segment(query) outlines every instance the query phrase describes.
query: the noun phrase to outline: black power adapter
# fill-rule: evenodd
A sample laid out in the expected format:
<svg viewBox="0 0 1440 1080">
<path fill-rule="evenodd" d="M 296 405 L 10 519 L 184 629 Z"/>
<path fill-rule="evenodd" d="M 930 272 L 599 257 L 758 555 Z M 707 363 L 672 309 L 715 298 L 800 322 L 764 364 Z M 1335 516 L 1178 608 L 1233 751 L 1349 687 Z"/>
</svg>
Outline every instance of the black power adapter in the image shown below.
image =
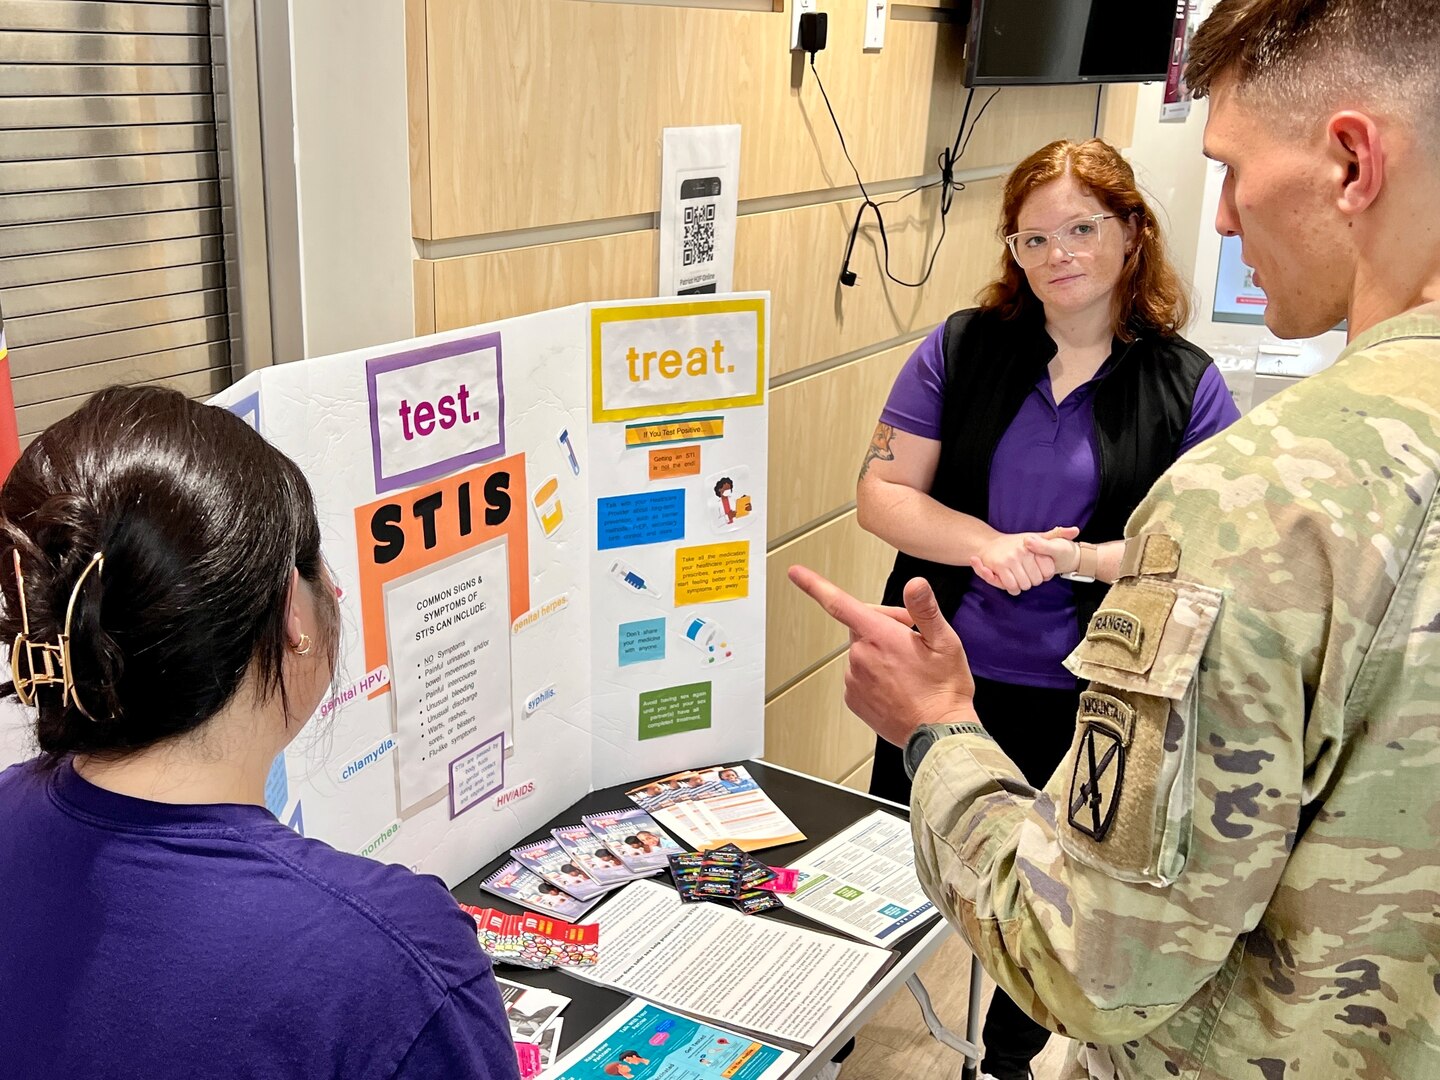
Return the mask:
<svg viewBox="0 0 1440 1080">
<path fill-rule="evenodd" d="M 801 49 L 813 56 L 826 48 L 828 33 L 828 14 L 823 12 L 807 12 L 800 15 L 798 36 Z"/>
</svg>

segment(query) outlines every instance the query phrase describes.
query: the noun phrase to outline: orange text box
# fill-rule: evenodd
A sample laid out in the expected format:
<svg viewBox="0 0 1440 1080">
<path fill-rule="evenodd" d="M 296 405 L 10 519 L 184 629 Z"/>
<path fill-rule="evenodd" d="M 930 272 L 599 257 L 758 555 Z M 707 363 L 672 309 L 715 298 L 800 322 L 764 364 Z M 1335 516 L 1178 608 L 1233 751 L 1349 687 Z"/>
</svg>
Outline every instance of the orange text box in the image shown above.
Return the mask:
<svg viewBox="0 0 1440 1080">
<path fill-rule="evenodd" d="M 367 671 L 388 662 L 383 585 L 502 536 L 508 539 L 510 619 L 516 619 L 530 608 L 527 528 L 524 504 L 526 487 L 523 455 L 516 455 L 394 494 L 355 510 L 363 632 Z M 387 691 L 388 686 L 371 693 L 371 698 Z"/>
<path fill-rule="evenodd" d="M 654 449 L 649 451 L 649 479 L 654 480 L 682 476 L 698 475 L 701 470 L 701 448 L 697 445 Z"/>
<path fill-rule="evenodd" d="M 749 540 L 677 549 L 675 557 L 675 606 L 743 598 L 748 597 L 749 569 Z"/>
</svg>

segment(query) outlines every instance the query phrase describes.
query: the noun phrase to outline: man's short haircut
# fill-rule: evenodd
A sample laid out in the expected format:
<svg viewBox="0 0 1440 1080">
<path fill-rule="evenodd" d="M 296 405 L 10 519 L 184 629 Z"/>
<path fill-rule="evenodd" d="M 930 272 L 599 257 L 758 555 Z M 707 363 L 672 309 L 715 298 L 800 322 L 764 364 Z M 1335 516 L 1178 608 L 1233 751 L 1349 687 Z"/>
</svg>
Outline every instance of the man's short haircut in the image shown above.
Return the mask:
<svg viewBox="0 0 1440 1080">
<path fill-rule="evenodd" d="M 1186 82 L 1197 97 L 1206 97 L 1220 80 L 1233 78 L 1235 86 L 1252 101 L 1269 102 L 1303 121 L 1318 119 L 1315 113 L 1339 105 L 1353 95 L 1419 127 L 1440 128 L 1440 0 L 1221 0 L 1193 38 Z"/>
</svg>

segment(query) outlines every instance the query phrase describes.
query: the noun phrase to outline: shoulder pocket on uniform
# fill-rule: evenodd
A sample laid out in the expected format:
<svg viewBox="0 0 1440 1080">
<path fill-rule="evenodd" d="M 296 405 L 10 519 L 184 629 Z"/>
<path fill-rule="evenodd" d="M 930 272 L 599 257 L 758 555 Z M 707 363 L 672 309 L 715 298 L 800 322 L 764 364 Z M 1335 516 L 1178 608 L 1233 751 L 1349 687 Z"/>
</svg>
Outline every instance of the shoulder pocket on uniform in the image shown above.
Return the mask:
<svg viewBox="0 0 1440 1080">
<path fill-rule="evenodd" d="M 1196 679 L 1200 660 L 1219 613 L 1222 595 L 1218 590 L 1182 581 L 1138 578 L 1114 586 L 1090 622 L 1083 641 L 1065 663 L 1072 672 L 1092 685 L 1082 695 L 1072 746 L 1060 773 L 1059 841 L 1070 856 L 1119 879 L 1164 886 L 1172 883 L 1182 873 L 1188 853 L 1194 802 Z"/>
</svg>

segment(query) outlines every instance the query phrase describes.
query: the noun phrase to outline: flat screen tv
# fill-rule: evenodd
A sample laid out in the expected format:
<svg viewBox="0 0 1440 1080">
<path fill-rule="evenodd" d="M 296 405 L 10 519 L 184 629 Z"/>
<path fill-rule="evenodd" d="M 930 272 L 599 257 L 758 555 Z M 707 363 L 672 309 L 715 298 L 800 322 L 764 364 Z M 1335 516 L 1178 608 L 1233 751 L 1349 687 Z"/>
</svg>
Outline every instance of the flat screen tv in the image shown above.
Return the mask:
<svg viewBox="0 0 1440 1080">
<path fill-rule="evenodd" d="M 970 86 L 1029 85 L 1164 81 L 1175 39 L 1176 0 L 973 0 L 968 28 L 966 84 Z"/>
</svg>

